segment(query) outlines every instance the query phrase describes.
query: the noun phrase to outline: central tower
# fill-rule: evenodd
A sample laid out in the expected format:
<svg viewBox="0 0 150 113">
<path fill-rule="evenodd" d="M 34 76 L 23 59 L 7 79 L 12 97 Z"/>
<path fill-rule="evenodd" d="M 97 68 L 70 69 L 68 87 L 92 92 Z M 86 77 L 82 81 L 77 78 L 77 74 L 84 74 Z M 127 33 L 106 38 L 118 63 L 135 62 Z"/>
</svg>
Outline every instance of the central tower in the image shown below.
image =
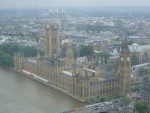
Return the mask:
<svg viewBox="0 0 150 113">
<path fill-rule="evenodd" d="M 48 59 L 53 58 L 54 58 L 58 56 L 59 56 L 59 38 L 58 29 L 58 25 L 55 23 L 51 23 L 46 26 L 45 43 L 45 52 L 46 58 L 50 58 Z"/>
<path fill-rule="evenodd" d="M 121 46 L 120 60 L 120 64 L 119 77 L 119 90 L 120 96 L 124 96 L 128 93 L 130 93 L 131 77 L 131 53 L 128 46 L 127 38 L 125 38 Z"/>
<path fill-rule="evenodd" d="M 74 64 L 74 60 L 72 46 L 71 41 L 69 41 L 68 44 L 68 46 L 66 54 L 66 67 L 70 67 Z"/>
</svg>

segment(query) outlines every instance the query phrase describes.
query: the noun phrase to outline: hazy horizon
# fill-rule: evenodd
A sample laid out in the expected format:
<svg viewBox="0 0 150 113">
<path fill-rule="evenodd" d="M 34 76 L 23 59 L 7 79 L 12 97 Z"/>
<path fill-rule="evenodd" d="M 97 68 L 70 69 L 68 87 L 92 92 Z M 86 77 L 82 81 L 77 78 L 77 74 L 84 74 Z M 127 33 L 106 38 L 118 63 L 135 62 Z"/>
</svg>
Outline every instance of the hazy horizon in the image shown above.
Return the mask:
<svg viewBox="0 0 150 113">
<path fill-rule="evenodd" d="M 135 0 L 125 0 L 127 1 L 123 0 L 40 0 L 42 1 L 38 0 L 1 0 L 0 3 L 0 9 L 10 9 L 15 8 L 13 9 L 28 8 L 40 8 L 57 7 L 66 7 L 70 6 L 68 7 L 74 6 L 72 7 L 81 6 L 150 6 L 150 1 L 148 0 L 137 0 L 139 1 Z"/>
</svg>

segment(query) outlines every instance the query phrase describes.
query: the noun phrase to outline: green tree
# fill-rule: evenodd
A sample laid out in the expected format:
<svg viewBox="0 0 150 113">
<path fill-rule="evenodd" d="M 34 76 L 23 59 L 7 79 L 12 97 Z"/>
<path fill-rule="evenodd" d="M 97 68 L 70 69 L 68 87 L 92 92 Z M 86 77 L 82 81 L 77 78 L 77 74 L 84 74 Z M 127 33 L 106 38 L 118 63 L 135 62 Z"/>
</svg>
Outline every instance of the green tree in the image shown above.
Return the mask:
<svg viewBox="0 0 150 113">
<path fill-rule="evenodd" d="M 13 54 L 19 52 L 21 52 L 25 54 L 25 56 L 30 57 L 38 56 L 37 55 L 37 53 L 40 53 L 42 55 L 43 53 L 44 52 L 34 47 L 27 46 L 23 46 L 18 44 L 3 44 L 1 45 L 0 46 L 0 66 L 5 67 L 9 67 L 13 66 Z"/>
<path fill-rule="evenodd" d="M 127 44 L 132 45 L 133 43 L 133 41 L 131 40 L 127 42 L 129 43 Z"/>
<path fill-rule="evenodd" d="M 26 57 L 32 57 L 37 56 L 37 53 L 41 53 L 39 50 L 34 47 L 28 46 L 24 47 L 21 51 L 25 54 Z"/>
<path fill-rule="evenodd" d="M 137 55 L 133 54 L 132 55 L 132 65 L 138 65 L 139 63 L 139 59 Z"/>
<path fill-rule="evenodd" d="M 108 58 L 109 60 L 110 55 L 108 51 L 104 51 L 100 53 L 99 52 L 100 59 L 101 57 L 101 62 L 107 64 Z M 103 60 L 104 58 L 104 62 Z"/>
<path fill-rule="evenodd" d="M 25 54 L 25 56 L 32 57 L 37 55 L 37 53 L 43 54 L 44 53 L 40 50 L 34 47 L 30 46 L 25 46 L 17 44 L 3 44 L 1 45 L 0 46 L 0 50 L 4 52 L 13 56 L 14 53 L 21 52 Z"/>
<path fill-rule="evenodd" d="M 68 46 L 68 44 L 66 43 L 64 43 L 61 48 L 62 48 L 62 56 L 65 57 L 66 55 L 67 50 Z M 72 46 L 73 54 L 74 58 L 76 58 L 80 55 L 78 55 L 78 51 L 76 45 L 73 44 Z"/>
<path fill-rule="evenodd" d="M 137 101 L 134 105 L 135 108 L 138 113 L 146 113 L 147 111 L 148 106 L 147 102 L 143 101 Z"/>
<path fill-rule="evenodd" d="M 101 102 L 104 102 L 106 100 L 103 98 L 101 98 Z"/>
<path fill-rule="evenodd" d="M 73 55 L 75 59 L 79 56 L 77 48 L 74 46 L 73 46 L 72 50 L 73 48 Z"/>
<path fill-rule="evenodd" d="M 94 51 L 93 47 L 88 45 L 82 45 L 80 49 L 80 56 L 89 56 L 93 55 Z"/>
<path fill-rule="evenodd" d="M 67 47 L 68 47 L 67 43 L 64 43 L 61 48 L 62 50 L 62 56 L 65 57 L 66 55 Z"/>
<path fill-rule="evenodd" d="M 123 97 L 122 96 L 121 101 L 124 106 L 128 106 L 130 104 L 131 100 L 129 97 Z"/>
<path fill-rule="evenodd" d="M 131 103 L 131 99 L 128 97 L 122 97 L 121 100 L 123 107 L 123 111 L 124 109 L 125 113 L 127 112 L 126 109 L 127 106 Z"/>
<path fill-rule="evenodd" d="M 24 47 L 18 44 L 3 44 L 1 45 L 0 46 L 0 50 L 3 51 L 8 54 L 13 55 L 13 54 L 18 52 L 22 50 L 21 49 Z"/>
<path fill-rule="evenodd" d="M 134 86 L 132 86 L 131 89 L 131 91 L 136 92 L 140 92 L 140 86 L 138 85 Z"/>
<path fill-rule="evenodd" d="M 0 51 L 0 66 L 5 67 L 9 67 L 13 66 L 13 60 L 12 56 L 2 51 Z"/>
<path fill-rule="evenodd" d="M 141 68 L 140 70 L 139 68 L 139 75 L 142 76 L 149 75 L 150 74 L 150 70 L 149 69 L 145 69 Z"/>
</svg>

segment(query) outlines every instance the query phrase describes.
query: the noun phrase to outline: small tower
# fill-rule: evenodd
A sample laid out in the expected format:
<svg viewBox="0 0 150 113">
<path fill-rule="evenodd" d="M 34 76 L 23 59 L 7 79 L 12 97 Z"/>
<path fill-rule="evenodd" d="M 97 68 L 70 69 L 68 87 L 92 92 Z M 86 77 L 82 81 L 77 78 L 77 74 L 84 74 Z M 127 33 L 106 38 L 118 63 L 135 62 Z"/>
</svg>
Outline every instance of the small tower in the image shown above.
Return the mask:
<svg viewBox="0 0 150 113">
<path fill-rule="evenodd" d="M 69 41 L 67 50 L 66 55 L 66 67 L 70 67 L 74 64 L 74 60 L 72 46 L 71 41 Z"/>
<path fill-rule="evenodd" d="M 25 59 L 24 54 L 19 52 L 19 53 L 14 54 L 14 69 L 17 71 L 21 72 L 23 68 L 23 64 L 24 60 Z"/>
<path fill-rule="evenodd" d="M 119 77 L 119 92 L 120 96 L 124 96 L 128 93 L 130 93 L 131 77 L 131 55 L 128 45 L 127 39 L 126 36 L 121 46 L 120 61 Z"/>
<path fill-rule="evenodd" d="M 54 57 L 54 58 L 58 56 L 59 56 L 59 38 L 58 29 L 58 25 L 55 23 L 51 23 L 47 25 L 46 28 L 46 32 L 45 36 L 46 34 L 45 39 L 45 54 L 46 58 L 50 58 Z"/>
<path fill-rule="evenodd" d="M 36 58 L 37 62 L 37 75 L 40 75 L 41 73 L 41 68 L 40 70 L 41 64 L 41 57 L 39 53 L 38 53 Z"/>
</svg>

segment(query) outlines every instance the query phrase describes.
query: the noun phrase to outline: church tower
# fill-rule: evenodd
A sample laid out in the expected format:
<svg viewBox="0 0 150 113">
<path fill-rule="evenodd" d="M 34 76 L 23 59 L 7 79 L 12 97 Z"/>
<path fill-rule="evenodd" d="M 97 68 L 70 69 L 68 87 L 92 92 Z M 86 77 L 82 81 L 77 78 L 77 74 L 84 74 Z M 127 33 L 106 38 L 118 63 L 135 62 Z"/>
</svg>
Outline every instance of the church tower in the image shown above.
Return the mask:
<svg viewBox="0 0 150 113">
<path fill-rule="evenodd" d="M 70 67 L 74 64 L 74 60 L 72 46 L 71 41 L 69 41 L 68 44 L 68 46 L 66 54 L 66 67 Z"/>
<path fill-rule="evenodd" d="M 58 56 L 59 56 L 59 38 L 58 29 L 58 25 L 55 23 L 50 23 L 50 24 L 46 26 L 46 32 L 45 36 L 46 34 L 45 39 L 45 52 L 46 58 L 54 58 Z"/>
<path fill-rule="evenodd" d="M 120 63 L 119 78 L 119 92 L 120 96 L 124 96 L 128 93 L 130 93 L 131 77 L 131 55 L 128 45 L 127 39 L 126 36 L 121 46 L 120 59 Z"/>
</svg>

